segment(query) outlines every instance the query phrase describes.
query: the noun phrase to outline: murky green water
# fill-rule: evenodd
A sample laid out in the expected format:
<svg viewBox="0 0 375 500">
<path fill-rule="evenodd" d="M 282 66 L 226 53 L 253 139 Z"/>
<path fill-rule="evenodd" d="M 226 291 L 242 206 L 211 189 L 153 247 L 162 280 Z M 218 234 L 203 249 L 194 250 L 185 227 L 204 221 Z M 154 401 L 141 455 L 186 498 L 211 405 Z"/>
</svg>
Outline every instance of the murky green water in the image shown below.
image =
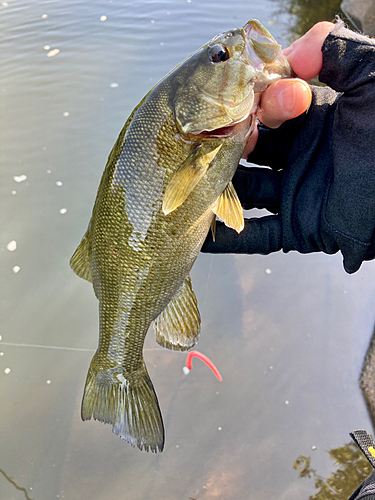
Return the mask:
<svg viewBox="0 0 375 500">
<path fill-rule="evenodd" d="M 311 456 L 313 467 L 326 478 L 333 470 L 328 450 L 339 448 L 349 441 L 348 432 L 354 428 L 372 429 L 358 383 L 362 361 L 373 330 L 375 298 L 375 264 L 367 263 L 352 277 L 343 272 L 340 256 L 281 254 L 269 256 L 200 256 L 191 273 L 204 325 L 198 348 L 216 363 L 224 379 L 221 384 L 198 359 L 188 377 L 181 372 L 187 355 L 159 349 L 152 334 L 146 340 L 146 361 L 160 401 L 166 427 L 166 447 L 162 455 L 140 453 L 112 434 L 110 426 L 80 420 L 80 405 L 87 369 L 98 339 L 98 305 L 90 285 L 75 276 L 67 264 L 87 225 L 105 160 L 128 114 L 153 84 L 192 51 L 217 33 L 245 23 L 250 17 L 258 17 L 285 47 L 303 20 L 331 19 L 338 7 L 321 2 L 328 10 L 304 3 L 269 0 L 260 2 L 211 0 L 75 2 L 11 0 L 0 6 L 0 75 L 1 221 L 0 430 L 0 499 L 139 500 L 228 500 L 304 500 L 314 493 L 314 479 L 301 479 L 292 465 L 300 455 Z"/>
</svg>

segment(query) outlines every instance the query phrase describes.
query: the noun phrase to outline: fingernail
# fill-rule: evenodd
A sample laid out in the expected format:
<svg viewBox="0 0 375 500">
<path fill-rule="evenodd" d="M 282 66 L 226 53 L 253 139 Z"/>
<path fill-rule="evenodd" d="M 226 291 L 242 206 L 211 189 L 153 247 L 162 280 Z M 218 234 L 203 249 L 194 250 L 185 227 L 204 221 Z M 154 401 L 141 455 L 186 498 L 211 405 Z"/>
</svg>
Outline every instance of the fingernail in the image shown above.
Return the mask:
<svg viewBox="0 0 375 500">
<path fill-rule="evenodd" d="M 299 108 L 305 109 L 309 106 L 311 101 L 312 95 L 310 87 L 307 82 L 301 80 L 297 80 L 299 81 L 289 83 L 280 93 L 278 97 L 279 101 L 279 105 L 286 111 L 290 113 L 294 111 L 301 112 Z M 303 87 L 305 91 L 305 95 L 304 97 L 302 91 Z M 296 101 L 298 105 L 296 110 Z M 298 103 L 297 100 L 297 95 L 298 97 Z"/>
<path fill-rule="evenodd" d="M 296 84 L 294 83 L 290 83 L 279 93 L 278 97 L 279 103 L 282 109 L 291 112 L 293 109 L 295 105 L 296 99 Z"/>
</svg>

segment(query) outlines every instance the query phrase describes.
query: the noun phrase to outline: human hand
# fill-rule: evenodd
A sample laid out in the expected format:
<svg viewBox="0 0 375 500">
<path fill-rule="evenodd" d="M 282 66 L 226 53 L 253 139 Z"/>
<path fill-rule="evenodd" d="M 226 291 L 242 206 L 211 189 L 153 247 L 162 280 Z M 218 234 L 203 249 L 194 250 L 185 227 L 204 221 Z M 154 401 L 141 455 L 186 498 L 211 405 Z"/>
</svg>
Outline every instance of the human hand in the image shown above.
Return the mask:
<svg viewBox="0 0 375 500">
<path fill-rule="evenodd" d="M 256 117 L 265 125 L 270 128 L 278 128 L 283 122 L 297 117 L 307 110 L 311 104 L 312 94 L 309 85 L 304 81 L 315 77 L 320 73 L 322 66 L 322 55 L 321 48 L 325 39 L 334 26 L 334 24 L 329 22 L 320 22 L 312 27 L 304 36 L 297 40 L 289 47 L 283 51 L 296 75 L 302 79 L 285 79 L 279 80 L 268 87 L 262 96 L 259 109 Z M 259 135 L 257 126 L 251 135 L 244 151 L 243 158 L 247 159 L 249 155 L 254 149 Z"/>
<path fill-rule="evenodd" d="M 375 80 L 374 73 L 375 41 L 346 29 L 343 22 L 338 22 L 335 26 L 331 23 L 318 23 L 303 37 L 285 51 L 295 73 L 302 78 L 310 78 L 318 74 L 325 87 L 312 87 L 312 102 L 304 82 L 297 80 L 282 80 L 272 85 L 264 92 L 258 116 L 266 126 L 260 125 L 246 149 L 246 154 L 251 151 L 248 161 L 265 167 L 247 167 L 240 165 L 233 179 L 233 185 L 244 209 L 263 208 L 275 215 L 246 219 L 244 229 L 238 234 L 219 221 L 216 225 L 216 240 L 209 234 L 202 248 L 203 252 L 220 253 L 267 254 L 281 250 L 287 252 L 294 250 L 301 253 L 322 252 L 333 254 L 340 250 L 344 258 L 344 269 L 351 274 L 360 268 L 362 261 L 375 258 L 375 172 L 374 164 L 375 150 Z M 280 95 L 292 104 L 289 108 L 280 101 Z"/>
</svg>

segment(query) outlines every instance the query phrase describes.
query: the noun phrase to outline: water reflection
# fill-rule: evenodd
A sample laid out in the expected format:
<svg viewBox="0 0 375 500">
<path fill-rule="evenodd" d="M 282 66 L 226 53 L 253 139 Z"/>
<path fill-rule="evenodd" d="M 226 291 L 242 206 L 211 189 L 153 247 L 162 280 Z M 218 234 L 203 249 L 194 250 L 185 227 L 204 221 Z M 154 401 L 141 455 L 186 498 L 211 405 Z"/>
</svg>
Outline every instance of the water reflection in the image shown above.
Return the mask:
<svg viewBox="0 0 375 500">
<path fill-rule="evenodd" d="M 341 447 L 335 448 L 328 451 L 330 457 L 334 464 L 336 470 L 327 478 L 320 476 L 317 471 L 311 467 L 311 457 L 302 455 L 298 457 L 294 463 L 294 468 L 299 471 L 299 477 L 313 479 L 315 488 L 317 490 L 317 494 L 309 496 L 309 500 L 347 500 L 356 489 L 367 477 L 371 473 L 372 469 L 369 463 L 360 450 L 352 441 Z"/>
<path fill-rule="evenodd" d="M 342 15 L 340 7 L 341 0 L 327 0 L 323 2 L 318 2 L 315 0 L 273 0 L 279 5 L 277 12 L 278 15 L 287 14 L 289 18 L 289 23 L 288 27 L 289 33 L 289 42 L 291 43 L 298 38 L 307 32 L 313 25 L 322 20 L 333 21 L 337 14 Z"/>
<path fill-rule="evenodd" d="M 362 390 L 363 396 L 366 402 L 374 427 L 375 427 L 375 330 L 374 330 L 364 361 L 360 381 L 360 385 Z"/>
<path fill-rule="evenodd" d="M 18 486 L 15 481 L 10 478 L 2 469 L 0 469 L 0 473 L 4 476 L 7 481 L 15 487 L 18 491 L 22 491 L 24 493 L 26 500 L 32 500 L 28 495 L 28 494 L 25 488 Z"/>
</svg>

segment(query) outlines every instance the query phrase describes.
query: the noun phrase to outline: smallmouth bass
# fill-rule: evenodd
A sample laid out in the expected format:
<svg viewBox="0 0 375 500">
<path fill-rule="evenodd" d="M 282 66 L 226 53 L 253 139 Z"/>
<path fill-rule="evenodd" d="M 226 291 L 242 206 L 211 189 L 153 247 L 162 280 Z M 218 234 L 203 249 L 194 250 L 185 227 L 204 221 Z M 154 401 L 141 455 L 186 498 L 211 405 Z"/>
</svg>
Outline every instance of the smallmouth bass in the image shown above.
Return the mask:
<svg viewBox="0 0 375 500">
<path fill-rule="evenodd" d="M 218 216 L 230 227 L 240 232 L 244 225 L 241 205 L 231 182 L 247 140 L 254 127 L 259 97 L 269 84 L 281 78 L 291 76 L 291 69 L 278 44 L 258 20 L 250 20 L 245 26 L 218 35 L 186 59 L 155 86 L 132 112 L 110 154 L 99 187 L 89 226 L 71 261 L 71 266 L 77 275 L 91 282 L 99 302 L 100 322 L 99 345 L 89 367 L 82 404 L 82 420 L 94 419 L 113 425 L 113 432 L 132 445 L 147 451 L 162 452 L 164 445 L 164 428 L 157 397 L 143 359 L 143 343 L 150 324 L 154 322 L 157 342 L 166 348 L 185 351 L 195 346 L 200 332 L 200 317 L 189 274 L 209 230 Z"/>
</svg>

